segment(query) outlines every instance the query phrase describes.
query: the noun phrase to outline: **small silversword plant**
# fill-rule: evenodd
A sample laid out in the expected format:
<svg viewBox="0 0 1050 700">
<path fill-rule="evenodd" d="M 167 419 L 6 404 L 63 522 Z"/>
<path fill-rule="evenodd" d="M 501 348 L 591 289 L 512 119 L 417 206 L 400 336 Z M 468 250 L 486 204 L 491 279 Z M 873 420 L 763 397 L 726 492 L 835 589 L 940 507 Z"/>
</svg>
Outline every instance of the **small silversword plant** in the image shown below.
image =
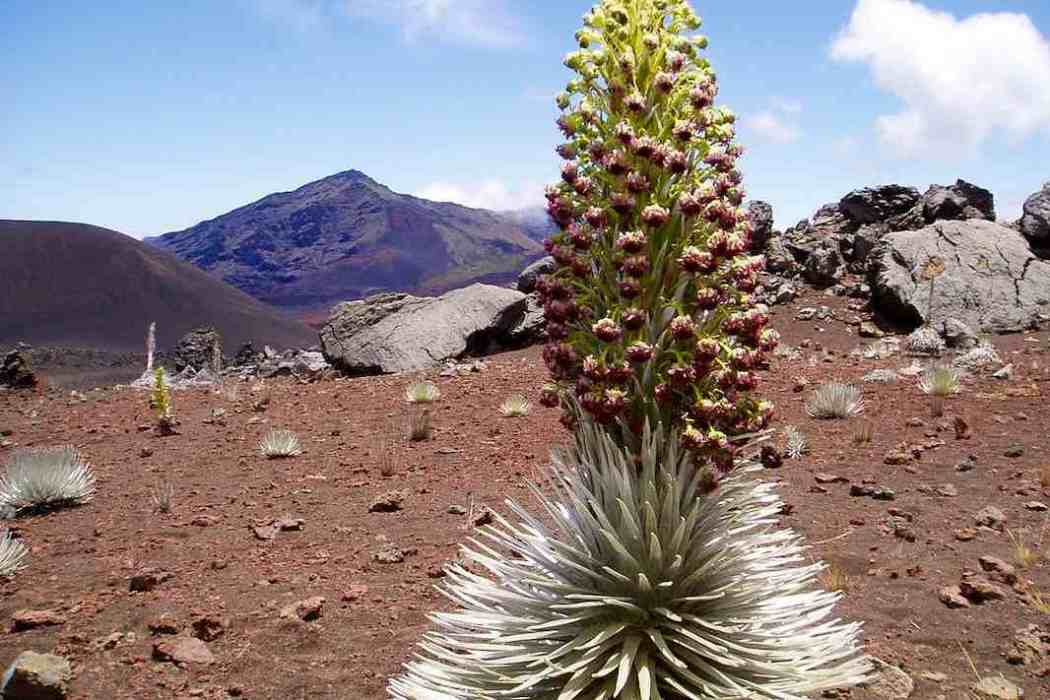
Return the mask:
<svg viewBox="0 0 1050 700">
<path fill-rule="evenodd" d="M 441 396 L 440 390 L 434 383 L 427 381 L 421 381 L 413 383 L 406 388 L 405 393 L 406 401 L 413 404 L 420 403 L 432 403 L 438 401 Z"/>
<path fill-rule="evenodd" d="M 527 416 L 531 409 L 531 405 L 528 399 L 522 394 L 517 394 L 507 398 L 500 406 L 500 410 L 501 414 L 507 417 L 518 417 Z"/>
<path fill-rule="evenodd" d="M 0 577 L 10 577 L 27 566 L 25 562 L 28 552 L 27 547 L 19 540 L 13 538 L 9 530 L 4 529 L 0 535 Z"/>
<path fill-rule="evenodd" d="M 259 446 L 260 453 L 268 459 L 281 459 L 295 457 L 302 454 L 302 450 L 300 440 L 294 432 L 286 430 L 273 429 L 262 440 Z"/>
<path fill-rule="evenodd" d="M 789 459 L 798 459 L 809 451 L 808 441 L 806 436 L 797 426 L 789 425 L 784 428 L 785 442 L 785 447 L 784 454 Z"/>
<path fill-rule="evenodd" d="M 939 366 L 928 370 L 922 375 L 919 385 L 924 394 L 945 397 L 957 394 L 961 389 L 961 375 L 957 370 L 949 366 Z"/>
<path fill-rule="evenodd" d="M 916 355 L 939 356 L 945 352 L 946 348 L 946 344 L 936 330 L 929 326 L 922 326 L 909 335 L 905 342 L 905 349 L 909 352 Z"/>
<path fill-rule="evenodd" d="M 843 419 L 853 417 L 862 413 L 864 409 L 864 403 L 862 393 L 856 386 L 835 382 L 820 385 L 814 392 L 806 404 L 807 413 L 812 417 L 820 419 Z"/>
<path fill-rule="evenodd" d="M 46 509 L 85 503 L 93 497 L 95 490 L 95 478 L 90 466 L 73 446 L 17 450 L 12 455 L 7 465 L 5 474 L 0 479 L 0 506 L 11 508 L 17 512 L 38 509 Z"/>
<path fill-rule="evenodd" d="M 170 512 L 175 493 L 175 487 L 171 482 L 163 481 L 155 486 L 151 492 L 151 499 L 157 511 L 165 514 Z"/>
</svg>

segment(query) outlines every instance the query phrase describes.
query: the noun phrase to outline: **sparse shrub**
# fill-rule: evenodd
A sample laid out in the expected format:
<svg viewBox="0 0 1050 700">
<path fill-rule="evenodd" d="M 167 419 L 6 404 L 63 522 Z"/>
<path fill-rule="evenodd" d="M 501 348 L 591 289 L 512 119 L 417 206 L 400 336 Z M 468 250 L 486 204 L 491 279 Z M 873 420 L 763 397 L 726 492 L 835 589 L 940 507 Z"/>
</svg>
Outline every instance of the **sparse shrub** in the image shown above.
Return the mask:
<svg viewBox="0 0 1050 700">
<path fill-rule="evenodd" d="M 573 447 L 555 458 L 551 473 L 552 495 L 535 488 L 542 519 L 511 503 L 517 522 L 501 519 L 482 529 L 441 583 L 456 609 L 433 616 L 435 629 L 389 689 L 397 700 L 543 698 L 797 698 L 861 682 L 870 671 L 857 642 L 859 626 L 828 619 L 838 595 L 819 589 L 820 566 L 803 563 L 801 537 L 771 526 L 782 506 L 771 485 L 754 478 L 759 465 L 742 457 L 739 443 L 766 427 L 773 406 L 753 396 L 759 367 L 778 339 L 764 310 L 752 304 L 761 260 L 749 256 L 751 225 L 742 203 L 732 112 L 714 105 L 715 75 L 700 52 L 707 39 L 691 34 L 700 24 L 686 0 L 604 0 L 589 13 L 566 64 L 578 74 L 558 101 L 563 110 L 562 184 L 548 188 L 549 212 L 561 230 L 546 244 L 558 268 L 538 282 L 550 339 L 543 354 L 554 381 L 543 392 L 543 404 L 561 407 L 563 423 L 574 433 Z"/>
<path fill-rule="evenodd" d="M 272 429 L 260 442 L 259 449 L 262 455 L 269 459 L 281 459 L 295 457 L 302 454 L 302 450 L 300 440 L 294 432 L 288 430 Z"/>
<path fill-rule="evenodd" d="M 27 567 L 25 561 L 28 554 L 28 549 L 21 540 L 12 538 L 11 531 L 4 529 L 0 535 L 0 577 L 10 577 Z"/>
<path fill-rule="evenodd" d="M 1025 570 L 1029 569 L 1037 563 L 1041 557 L 1040 553 L 1028 545 L 1025 541 L 1023 535 L 1016 535 L 1011 531 L 1007 531 L 1012 543 L 1014 563 L 1021 569 Z"/>
<path fill-rule="evenodd" d="M 844 419 L 856 416 L 862 413 L 864 409 L 864 402 L 862 393 L 856 386 L 835 382 L 820 385 L 813 393 L 806 404 L 807 413 L 812 417 L 820 419 Z"/>
<path fill-rule="evenodd" d="M 875 433 L 875 424 L 871 421 L 863 421 L 853 436 L 853 442 L 857 445 L 865 445 L 873 442 Z"/>
<path fill-rule="evenodd" d="M 926 371 L 922 376 L 919 384 L 922 391 L 929 395 L 945 397 L 958 393 L 961 389 L 961 377 L 959 372 L 950 366 L 937 366 Z"/>
<path fill-rule="evenodd" d="M 424 408 L 411 414 L 408 421 L 407 435 L 412 442 L 419 442 L 429 440 L 433 432 L 432 417 L 429 409 Z"/>
<path fill-rule="evenodd" d="M 934 328 L 927 326 L 922 326 L 909 335 L 905 342 L 905 350 L 913 354 L 931 356 L 941 356 L 946 350 L 946 346 L 945 342 Z"/>
<path fill-rule="evenodd" d="M 520 417 L 527 416 L 531 409 L 531 405 L 527 398 L 522 394 L 517 394 L 508 398 L 500 405 L 500 413 L 506 417 Z"/>
<path fill-rule="evenodd" d="M 17 512 L 29 510 L 48 509 L 80 504 L 90 501 L 95 491 L 95 478 L 90 466 L 73 446 L 26 449 L 16 450 L 11 456 L 4 475 L 0 479 L 0 506 L 10 507 Z"/>
<path fill-rule="evenodd" d="M 806 436 L 797 426 L 789 425 L 784 428 L 785 444 L 784 455 L 789 459 L 799 459 L 809 451 L 809 444 Z"/>
<path fill-rule="evenodd" d="M 406 388 L 405 392 L 406 402 L 414 404 L 432 403 L 439 400 L 441 396 L 440 390 L 434 383 L 427 381 L 413 382 Z"/>
<path fill-rule="evenodd" d="M 1038 612 L 1044 615 L 1050 615 L 1050 596 L 1044 596 L 1043 593 L 1037 590 L 1031 590 L 1028 595 L 1028 600 L 1034 609 Z"/>
<path fill-rule="evenodd" d="M 154 371 L 154 386 L 151 398 L 151 403 L 156 415 L 156 425 L 157 431 L 162 437 L 175 434 L 175 423 L 171 398 L 171 394 L 164 367 L 156 367 Z"/>
<path fill-rule="evenodd" d="M 171 482 L 163 481 L 153 487 L 151 494 L 151 499 L 156 510 L 161 513 L 170 513 L 175 492 L 175 487 Z"/>
<path fill-rule="evenodd" d="M 819 576 L 820 581 L 826 590 L 833 592 L 845 594 L 849 590 L 850 584 L 849 574 L 842 567 L 834 563 L 830 563 L 821 572 Z"/>
</svg>

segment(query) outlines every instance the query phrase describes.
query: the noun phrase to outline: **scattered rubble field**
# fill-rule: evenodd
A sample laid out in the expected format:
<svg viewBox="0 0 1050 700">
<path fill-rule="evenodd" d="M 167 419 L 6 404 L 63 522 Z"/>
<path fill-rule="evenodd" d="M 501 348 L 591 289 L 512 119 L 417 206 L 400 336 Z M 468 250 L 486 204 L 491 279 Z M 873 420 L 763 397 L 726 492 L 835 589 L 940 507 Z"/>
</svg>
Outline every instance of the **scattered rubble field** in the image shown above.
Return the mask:
<svg viewBox="0 0 1050 700">
<path fill-rule="evenodd" d="M 31 548 L 28 569 L 0 586 L 0 660 L 5 666 L 24 650 L 61 654 L 73 662 L 71 698 L 340 700 L 385 697 L 385 683 L 411 655 L 427 625 L 426 614 L 446 604 L 435 586 L 462 543 L 509 498 L 528 499 L 525 481 L 541 479 L 549 448 L 566 439 L 555 411 L 540 408 L 536 399 L 546 376 L 538 347 L 488 358 L 483 369 L 447 378 L 430 373 L 443 395 L 432 407 L 433 439 L 415 444 L 402 437 L 412 412 L 403 391 L 416 375 L 300 383 L 290 378 L 175 393 L 179 436 L 155 437 L 146 392 L 126 390 L 0 394 L 0 462 L 15 447 L 73 443 L 93 465 L 99 480 L 96 499 L 84 506 L 7 523 Z M 1050 524 L 1050 436 L 1042 424 L 1050 370 L 1050 333 L 1034 332 L 994 338 L 1002 360 L 1013 365 L 1013 378 L 972 377 L 936 418 L 915 377 L 863 385 L 866 413 L 850 420 L 820 421 L 807 417 L 804 402 L 814 385 L 834 379 L 858 384 L 874 368 L 905 368 L 913 358 L 864 359 L 850 353 L 863 345 L 844 300 L 812 292 L 793 306 L 776 308 L 774 324 L 801 356 L 775 358 L 762 386 L 778 407 L 776 445 L 782 446 L 781 428 L 795 424 L 808 436 L 809 453 L 761 475 L 779 482 L 787 505 L 782 524 L 807 534 L 813 556 L 831 564 L 823 583 L 845 591 L 840 614 L 864 622 L 867 652 L 903 668 L 915 683 L 913 698 L 968 698 L 977 676 L 1002 676 L 1024 689 L 1026 698 L 1050 698 Z M 300 436 L 305 453 L 293 459 L 268 461 L 258 453 L 258 442 L 272 428 L 291 429 Z M 533 399 L 532 415 L 516 419 L 501 417 L 498 406 L 518 391 Z M 799 306 L 829 306 L 826 320 L 796 321 Z M 154 497 L 171 488 L 171 512 L 158 512 Z M 859 688 L 837 698 L 892 697 Z M 854 441 L 869 426 L 871 442 Z"/>
</svg>

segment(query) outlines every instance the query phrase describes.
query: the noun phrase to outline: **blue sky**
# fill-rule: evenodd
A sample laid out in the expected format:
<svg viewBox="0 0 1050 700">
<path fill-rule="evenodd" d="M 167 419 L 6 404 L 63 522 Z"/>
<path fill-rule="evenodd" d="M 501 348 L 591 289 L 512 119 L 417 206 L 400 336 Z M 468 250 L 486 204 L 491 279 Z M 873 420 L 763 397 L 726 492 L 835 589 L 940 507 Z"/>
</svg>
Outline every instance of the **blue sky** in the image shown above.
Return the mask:
<svg viewBox="0 0 1050 700">
<path fill-rule="evenodd" d="M 570 76 L 560 64 L 589 0 L 190 0 L 144 3 L 139 0 L 4 0 L 0 5 L 3 49 L 0 53 L 0 217 L 83 221 L 142 236 L 180 229 L 278 191 L 346 169 L 360 169 L 398 191 L 499 209 L 537 203 L 543 183 L 557 179 L 553 96 Z M 857 186 L 897 181 L 921 187 L 961 177 L 994 190 L 1001 214 L 1015 218 L 1025 197 L 1050 178 L 1050 6 L 1043 0 L 825 0 L 791 3 L 774 0 L 694 2 L 704 20 L 724 102 L 739 114 L 741 140 L 749 149 L 744 165 L 749 195 L 773 202 L 779 226 L 787 226 Z"/>
</svg>

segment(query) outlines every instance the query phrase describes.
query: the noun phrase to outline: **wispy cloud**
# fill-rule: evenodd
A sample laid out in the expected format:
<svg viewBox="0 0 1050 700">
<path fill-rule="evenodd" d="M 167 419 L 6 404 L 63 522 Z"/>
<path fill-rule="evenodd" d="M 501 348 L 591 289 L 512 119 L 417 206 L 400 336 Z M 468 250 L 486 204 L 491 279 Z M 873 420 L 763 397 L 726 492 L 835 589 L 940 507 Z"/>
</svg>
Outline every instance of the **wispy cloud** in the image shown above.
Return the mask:
<svg viewBox="0 0 1050 700">
<path fill-rule="evenodd" d="M 500 211 L 509 210 L 516 210 L 539 206 L 543 203 L 543 186 L 535 183 L 526 183 L 514 186 L 500 180 L 491 179 L 483 181 L 466 183 L 456 183 L 445 181 L 432 182 L 415 192 L 416 196 L 438 202 L 452 202 L 470 207 Z"/>
<path fill-rule="evenodd" d="M 260 16 L 298 31 L 320 30 L 338 19 L 386 24 L 397 28 L 407 43 L 434 41 L 489 48 L 507 48 L 524 44 L 526 35 L 521 18 L 513 13 L 506 0 L 243 0 Z"/>
<path fill-rule="evenodd" d="M 998 133 L 1018 142 L 1050 127 L 1050 43 L 1026 15 L 1006 12 L 976 14 L 963 19 L 910 0 L 858 0 L 849 22 L 832 44 L 831 55 L 834 60 L 866 63 L 877 86 L 897 96 L 905 105 L 899 113 L 878 116 L 875 125 L 879 139 L 901 158 L 974 150 Z"/>
<path fill-rule="evenodd" d="M 753 132 L 757 138 L 768 143 L 784 145 L 796 142 L 801 138 L 802 133 L 796 119 L 803 109 L 802 103 L 797 100 L 776 96 L 769 99 L 771 108 L 745 116 L 742 121 L 743 127 Z"/>
</svg>

